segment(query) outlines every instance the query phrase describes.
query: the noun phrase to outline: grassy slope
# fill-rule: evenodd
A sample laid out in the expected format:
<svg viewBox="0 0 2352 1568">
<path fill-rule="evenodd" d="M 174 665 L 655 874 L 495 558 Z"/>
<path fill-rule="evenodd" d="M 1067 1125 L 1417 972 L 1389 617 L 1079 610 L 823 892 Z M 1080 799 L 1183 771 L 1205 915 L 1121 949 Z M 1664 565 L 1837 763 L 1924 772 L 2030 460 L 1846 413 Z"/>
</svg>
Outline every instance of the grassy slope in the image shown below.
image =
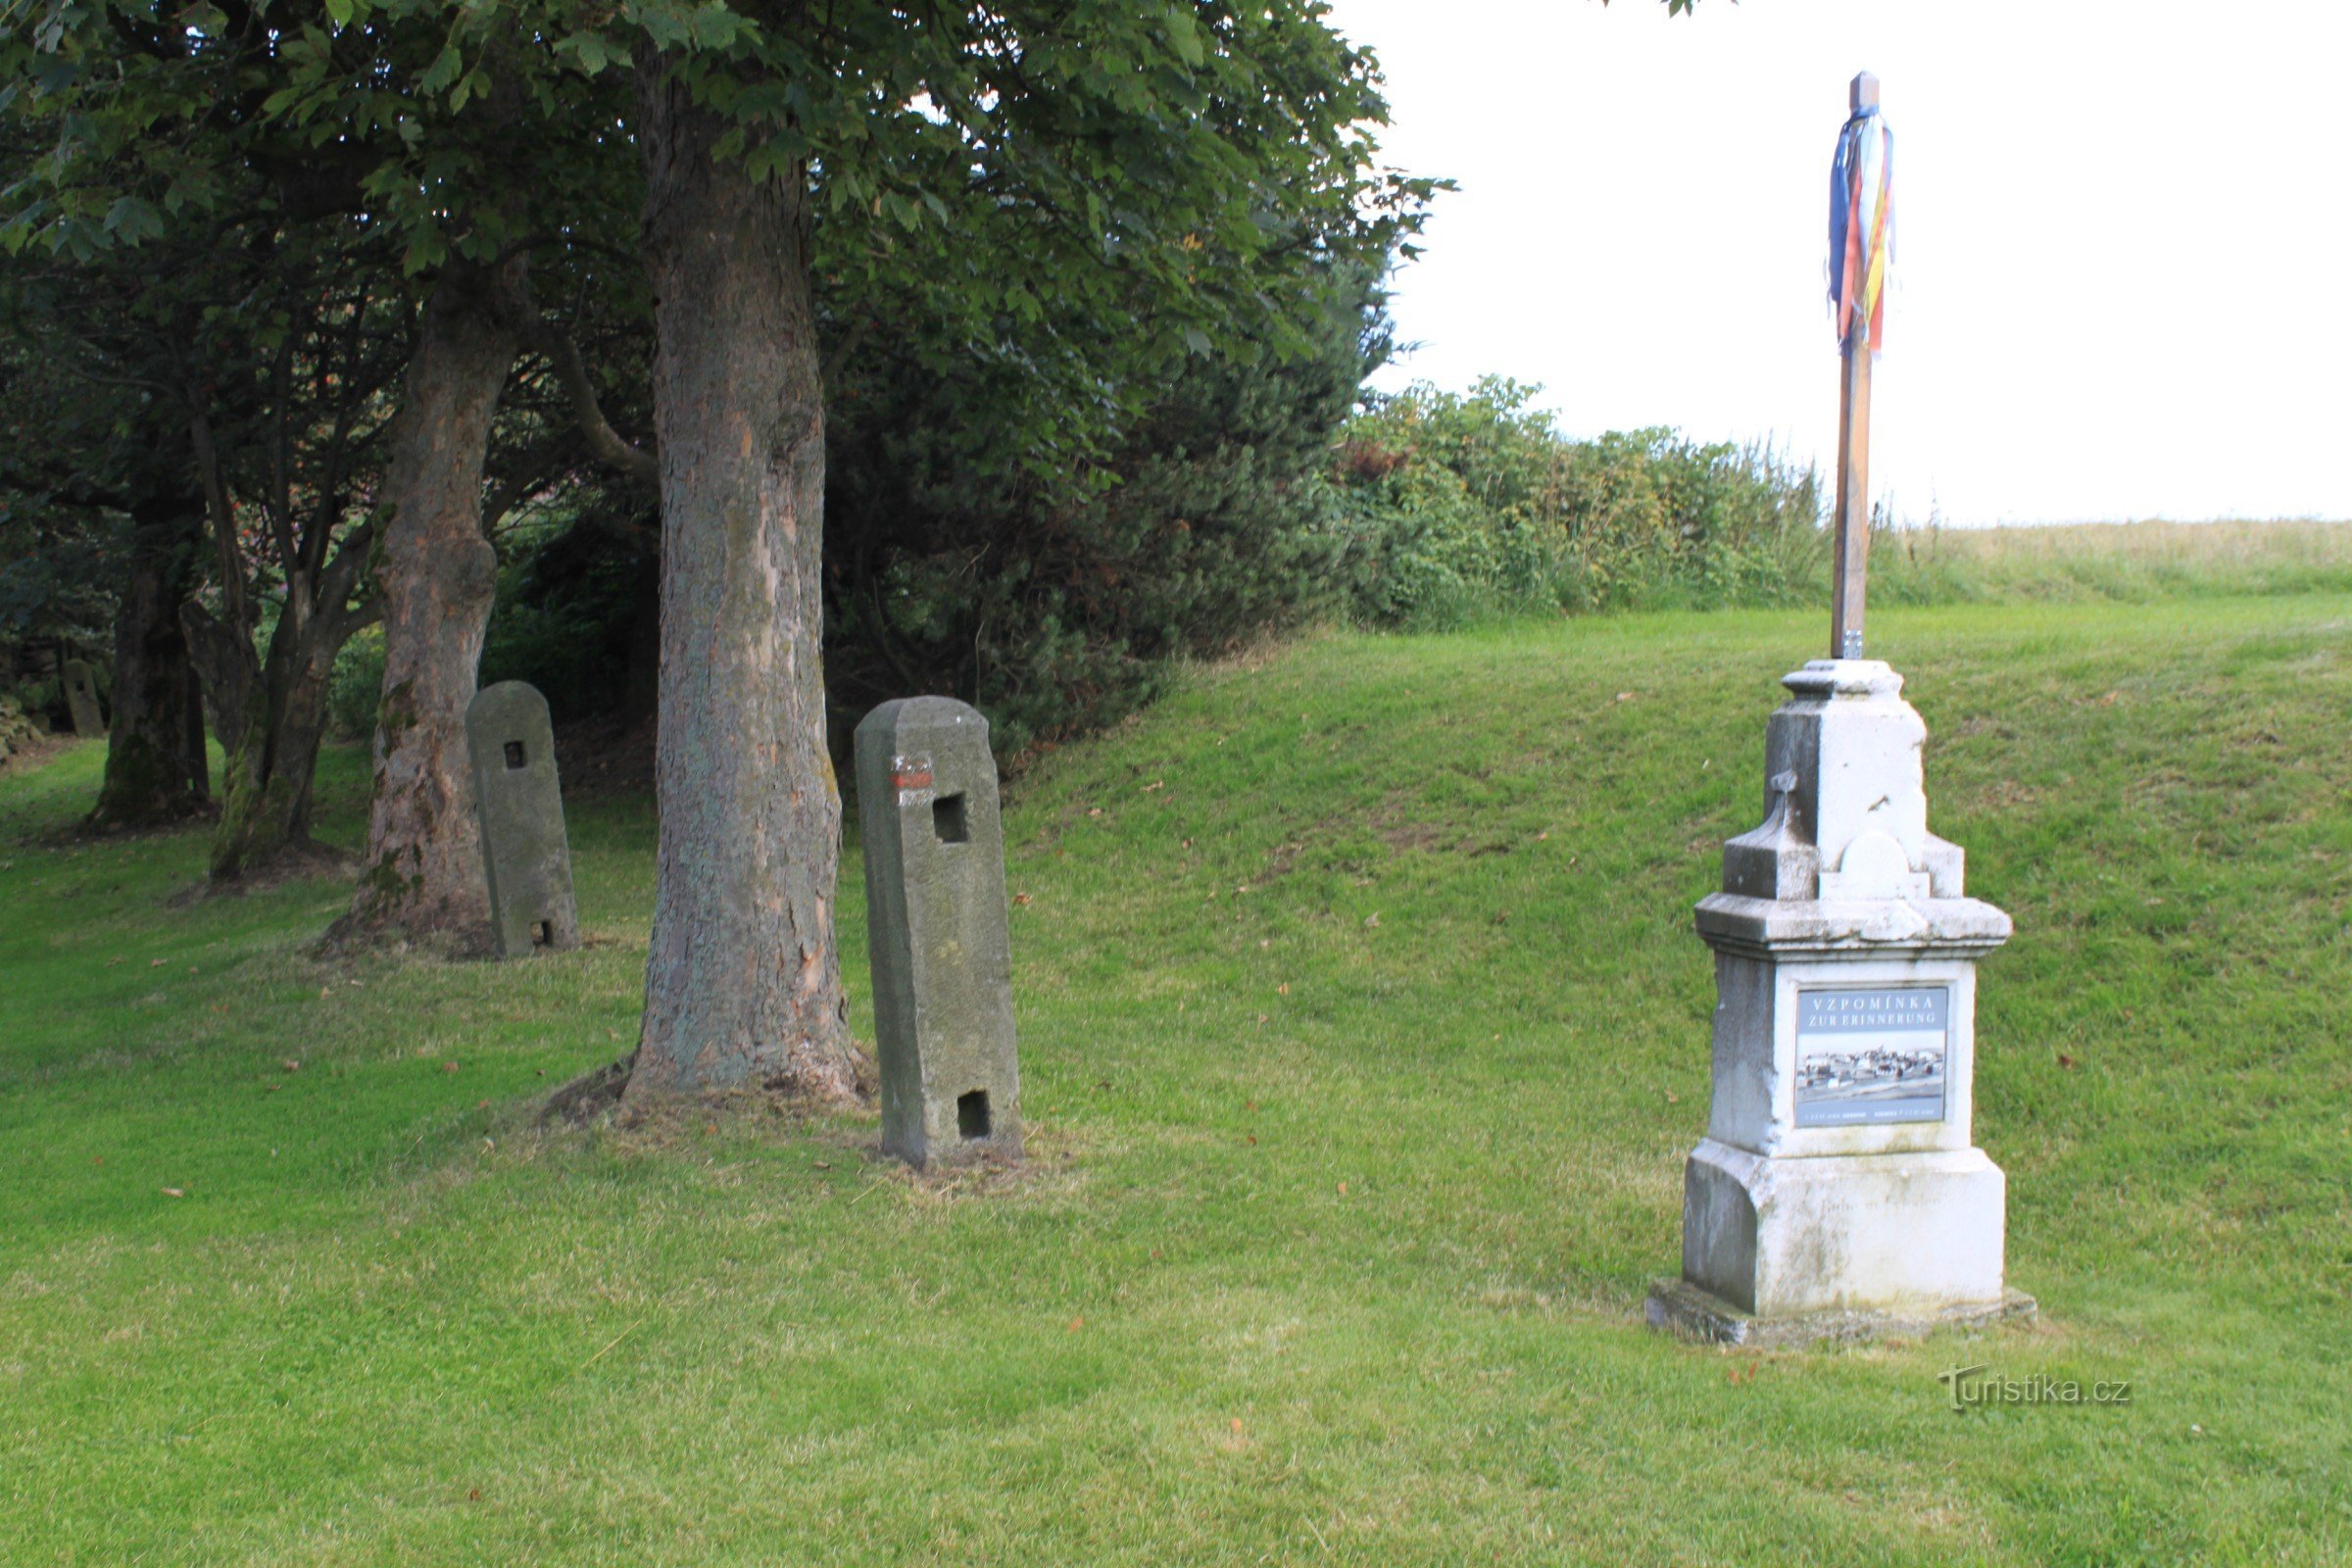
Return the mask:
<svg viewBox="0 0 2352 1568">
<path fill-rule="evenodd" d="M 42 1562 L 1919 1562 L 2341 1561 L 2352 1548 L 2352 1046 L 2346 1035 L 2352 597 L 1889 612 L 1877 629 L 1929 720 L 1932 817 L 2021 933 L 1985 971 L 1979 1138 L 2011 1176 L 2013 1277 L 2044 1301 L 2045 1323 L 1986 1340 L 1754 1358 L 1679 1347 L 1639 1326 L 1643 1282 L 1677 1260 L 1681 1158 L 1703 1123 L 1711 968 L 1688 912 L 1716 875 L 1718 842 L 1757 816 L 1763 718 L 1819 632 L 1814 615 L 1639 616 L 1424 639 L 1334 637 L 1197 680 L 1118 735 L 1058 755 L 1018 788 L 1007 819 L 1032 1173 L 1018 1184 L 922 1188 L 864 1156 L 871 1118 L 791 1130 L 740 1119 L 551 1137 L 530 1128 L 533 1096 L 613 1054 L 632 1032 L 653 866 L 643 806 L 585 809 L 573 822 L 589 951 L 516 965 L 318 965 L 299 951 L 343 897 L 320 882 L 179 911 L 162 906 L 201 865 L 194 837 L 60 849 L 17 842 L 78 811 L 95 782 L 94 749 L 0 783 L 0 1555 Z M 2135 1384 L 2131 1407 L 1950 1413 L 1934 1375 L 1953 1362 Z M 357 831 L 358 760 L 329 760 L 333 824 Z M 845 962 L 861 976 L 863 913 L 844 886 Z"/>
</svg>

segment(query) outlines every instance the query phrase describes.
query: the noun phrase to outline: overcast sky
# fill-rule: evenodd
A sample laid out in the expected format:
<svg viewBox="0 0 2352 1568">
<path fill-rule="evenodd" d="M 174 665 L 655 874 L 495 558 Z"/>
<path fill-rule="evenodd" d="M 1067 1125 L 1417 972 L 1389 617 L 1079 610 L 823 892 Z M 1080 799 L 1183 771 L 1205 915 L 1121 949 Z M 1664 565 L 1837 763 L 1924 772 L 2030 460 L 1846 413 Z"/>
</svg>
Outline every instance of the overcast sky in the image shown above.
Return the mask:
<svg viewBox="0 0 2352 1568">
<path fill-rule="evenodd" d="M 1544 384 L 1544 401 L 1570 434 L 1667 423 L 1702 439 L 1772 437 L 1800 456 L 1835 459 L 1838 355 L 1824 301 L 1828 165 L 1855 71 L 1877 73 L 1895 140 L 1896 269 L 1874 402 L 1873 491 L 1901 516 L 1953 522 L 2352 515 L 2352 8 L 2333 0 L 1701 0 L 1695 15 L 1672 19 L 1652 0 L 1334 0 L 1335 24 L 1381 56 L 1395 122 L 1382 140 L 1388 162 L 1460 182 L 1434 210 L 1423 256 L 1396 279 L 1398 335 L 1421 346 L 1380 384 L 1425 379 L 1457 390 L 1488 371 Z"/>
</svg>

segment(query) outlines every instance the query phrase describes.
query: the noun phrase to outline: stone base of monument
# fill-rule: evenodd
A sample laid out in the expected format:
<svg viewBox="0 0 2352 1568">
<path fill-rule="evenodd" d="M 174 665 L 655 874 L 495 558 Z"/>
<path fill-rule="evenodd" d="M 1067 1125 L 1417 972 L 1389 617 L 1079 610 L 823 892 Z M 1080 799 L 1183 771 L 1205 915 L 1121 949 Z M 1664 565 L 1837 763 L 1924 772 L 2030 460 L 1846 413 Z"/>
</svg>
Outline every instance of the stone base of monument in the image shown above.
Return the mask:
<svg viewBox="0 0 2352 1568">
<path fill-rule="evenodd" d="M 1650 1327 L 1698 1343 L 1765 1349 L 1899 1338 L 1912 1340 L 1937 1331 L 1977 1329 L 2034 1316 L 2038 1308 L 2033 1297 L 2008 1289 L 1995 1301 L 1922 1305 L 1915 1308 L 1833 1308 L 1779 1317 L 1758 1317 L 1683 1279 L 1654 1280 L 1644 1309 Z"/>
<path fill-rule="evenodd" d="M 1818 661 L 1786 678 L 1792 696 L 1767 727 L 1765 822 L 1725 845 L 1724 888 L 1698 905 L 1696 931 L 1714 951 L 1718 1000 L 1712 1027 L 1713 1083 L 1707 1130 L 1686 1163 L 1682 1280 L 1659 1284 L 1648 1300 L 1651 1324 L 1711 1343 L 1765 1345 L 1851 1339 L 1996 1320 L 2034 1309 L 2004 1279 L 2006 1177 L 1973 1141 L 1977 964 L 2012 934 L 2007 915 L 1963 891 L 1964 854 L 1927 830 L 1922 759 L 1926 726 L 1900 695 L 1902 678 L 1881 662 Z"/>
</svg>

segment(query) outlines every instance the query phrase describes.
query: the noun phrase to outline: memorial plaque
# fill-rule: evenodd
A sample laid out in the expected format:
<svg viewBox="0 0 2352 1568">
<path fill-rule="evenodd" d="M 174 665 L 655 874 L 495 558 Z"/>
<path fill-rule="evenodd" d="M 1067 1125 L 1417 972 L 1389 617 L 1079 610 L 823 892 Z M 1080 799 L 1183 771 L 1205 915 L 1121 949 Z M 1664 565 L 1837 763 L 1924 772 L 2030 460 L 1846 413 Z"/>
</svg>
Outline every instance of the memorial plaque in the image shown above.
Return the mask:
<svg viewBox="0 0 2352 1568">
<path fill-rule="evenodd" d="M 1940 1120 L 1944 1116 L 1950 988 L 1943 986 L 1887 986 L 1884 987 L 1800 988 L 1797 995 L 1795 1119 L 1798 1127 L 1829 1127 Z"/>
</svg>

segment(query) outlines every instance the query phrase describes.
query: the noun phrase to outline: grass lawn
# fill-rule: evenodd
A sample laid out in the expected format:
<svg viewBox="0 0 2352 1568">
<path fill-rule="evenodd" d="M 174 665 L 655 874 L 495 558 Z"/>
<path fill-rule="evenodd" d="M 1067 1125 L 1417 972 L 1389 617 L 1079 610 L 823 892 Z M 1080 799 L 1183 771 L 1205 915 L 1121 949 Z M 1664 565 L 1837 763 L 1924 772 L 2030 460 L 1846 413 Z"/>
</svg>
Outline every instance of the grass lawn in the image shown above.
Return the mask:
<svg viewBox="0 0 2352 1568">
<path fill-rule="evenodd" d="M 92 798 L 98 748 L 0 774 L 0 1561 L 15 1564 L 326 1563 L 2340 1563 L 2352 1558 L 2352 594 L 1883 611 L 1873 631 L 1929 721 L 1931 826 L 1969 850 L 1971 890 L 2012 911 L 2019 934 L 1983 971 L 1978 1139 L 2010 1175 L 2010 1272 L 2045 1316 L 1987 1337 L 1766 1356 L 1685 1347 L 1641 1326 L 1645 1282 L 1678 1266 L 1681 1162 L 1705 1121 L 1712 969 L 1689 908 L 1716 881 L 1720 841 L 1759 818 L 1764 717 L 1824 634 L 1818 613 L 1624 616 L 1423 638 L 1317 637 L 1253 666 L 1205 670 L 1118 733 L 1055 754 L 1013 787 L 1006 823 L 1030 1167 L 1020 1178 L 919 1184 L 874 1157 L 871 1114 L 802 1126 L 748 1112 L 543 1133 L 537 1100 L 633 1039 L 655 868 L 647 802 L 576 805 L 572 824 L 587 950 L 514 964 L 313 960 L 304 951 L 346 897 L 328 881 L 175 908 L 203 864 L 200 835 L 72 845 L 55 836 Z M 1976 1361 L 2011 1376 L 2131 1381 L 2129 1405 L 1951 1411 L 1936 1372 Z M 363 824 L 364 758 L 326 760 L 325 835 L 351 843 Z M 845 966 L 862 1003 L 863 916 L 852 846 L 841 899 Z"/>
</svg>

